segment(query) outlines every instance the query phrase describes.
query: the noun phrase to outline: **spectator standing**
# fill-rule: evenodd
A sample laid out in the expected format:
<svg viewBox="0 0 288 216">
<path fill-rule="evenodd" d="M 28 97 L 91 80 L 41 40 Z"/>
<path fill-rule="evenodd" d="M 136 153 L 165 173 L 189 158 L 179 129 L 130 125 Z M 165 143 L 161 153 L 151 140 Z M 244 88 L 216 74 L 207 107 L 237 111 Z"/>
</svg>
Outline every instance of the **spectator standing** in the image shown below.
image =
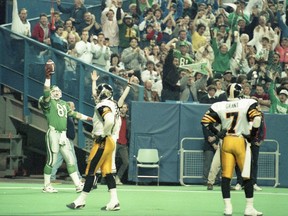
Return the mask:
<svg viewBox="0 0 288 216">
<path fill-rule="evenodd" d="M 270 76 L 272 76 L 272 81 L 270 85 L 268 93 L 270 98 L 271 104 L 269 112 L 271 113 L 278 114 L 287 114 L 288 112 L 288 104 L 286 104 L 286 101 L 288 97 L 288 90 L 284 89 L 281 90 L 278 95 L 276 93 L 274 89 L 275 87 L 275 80 L 277 76 L 278 75 L 274 74 Z"/>
<path fill-rule="evenodd" d="M 265 112 L 269 111 L 270 106 L 271 102 L 269 98 L 269 96 L 264 90 L 264 86 L 260 84 L 257 84 L 256 87 L 255 92 L 252 96 L 251 98 L 252 98 L 258 101 L 258 105 L 259 104 L 262 111 Z"/>
<path fill-rule="evenodd" d="M 166 100 L 170 100 L 179 101 L 180 97 L 180 85 L 179 81 L 180 77 L 178 70 L 179 66 L 179 59 L 175 56 L 174 55 L 174 47 L 175 46 L 171 45 L 170 50 L 169 47 L 169 43 L 167 44 L 168 54 L 163 65 L 163 71 L 162 84 L 163 88 L 161 94 L 161 99 L 164 103 Z"/>
<path fill-rule="evenodd" d="M 255 191 L 262 191 L 262 188 L 257 185 L 258 167 L 258 163 L 259 153 L 260 147 L 266 136 L 266 124 L 264 119 L 264 115 L 262 112 L 262 118 L 260 126 L 256 136 L 254 140 L 251 141 L 251 146 L 252 160 L 253 158 L 252 165 L 252 169 L 253 183 L 253 187 Z"/>
<path fill-rule="evenodd" d="M 107 45 L 105 45 L 105 37 L 103 33 L 99 33 L 98 36 L 98 42 L 95 46 L 95 51 L 93 54 L 92 64 L 97 67 L 101 68 L 106 71 L 107 69 L 108 71 L 108 64 L 111 54 L 109 46 L 109 44 Z"/>
<path fill-rule="evenodd" d="M 220 148 L 219 144 L 218 146 L 219 140 L 220 139 L 216 136 L 206 128 L 203 126 L 202 125 L 202 130 L 204 138 L 203 149 L 203 175 L 204 185 L 209 184 L 213 185 L 215 181 L 215 179 L 213 179 L 214 181 L 213 183 L 209 182 L 208 179 L 209 174 L 211 167 L 212 169 L 211 164 L 215 154 L 218 148 Z M 217 173 L 219 173 L 219 170 L 217 170 Z M 218 177 L 218 183 L 219 181 L 219 175 Z"/>
<path fill-rule="evenodd" d="M 73 22 L 73 26 L 74 26 L 77 32 L 79 32 L 79 26 L 83 21 L 84 23 L 84 15 L 87 10 L 87 9 L 84 5 L 84 0 L 74 0 L 74 5 L 68 8 L 63 7 L 61 3 L 61 0 L 56 0 L 59 11 L 65 14 L 69 14 L 70 18 L 69 19 Z"/>
<path fill-rule="evenodd" d="M 71 146 L 71 151 L 73 155 L 75 162 L 75 169 L 80 180 L 82 177 L 79 171 L 77 163 L 77 158 L 75 153 L 74 144 L 73 140 L 75 139 L 75 133 L 76 135 L 75 128 L 74 119 L 71 117 L 67 117 L 67 128 L 66 135 L 69 140 L 69 142 Z M 51 181 L 55 181 L 56 179 L 56 175 L 57 171 L 62 164 L 63 162 L 63 157 L 60 151 L 57 156 L 57 160 L 55 164 L 52 169 L 51 177 Z M 69 101 L 67 103 L 70 107 L 73 112 L 75 109 L 75 105 L 73 102 Z"/>
<path fill-rule="evenodd" d="M 216 43 L 216 36 L 214 33 L 214 36 L 212 40 L 212 48 L 214 52 L 215 59 L 212 65 L 212 67 L 214 71 L 214 73 L 219 73 L 223 75 L 225 71 L 230 70 L 231 70 L 230 65 L 230 60 L 233 56 L 236 50 L 237 44 L 235 43 L 234 42 L 229 50 L 228 49 L 227 45 L 223 43 L 218 47 Z M 235 38 L 239 37 L 238 36 L 238 32 L 236 35 L 235 33 Z"/>
<path fill-rule="evenodd" d="M 280 55 L 280 62 L 283 63 L 288 63 L 288 38 L 284 38 L 286 37 L 282 38 L 280 43 L 278 43 L 275 49 L 275 51 L 279 53 Z"/>
<path fill-rule="evenodd" d="M 145 52 L 147 60 L 147 61 L 151 61 L 154 62 L 155 65 L 160 62 L 160 49 L 158 45 L 154 45 L 156 46 L 153 46 L 151 52 L 149 53 L 148 51 L 147 53 Z"/>
<path fill-rule="evenodd" d="M 12 19 L 12 23 L 11 30 L 14 32 L 24 36 L 31 37 L 31 25 L 29 21 L 27 19 L 27 11 L 25 8 L 21 8 L 18 13 L 18 4 L 17 0 L 13 0 Z M 12 55 L 14 58 L 12 64 L 12 65 L 16 65 L 20 62 L 24 63 L 24 51 L 25 51 L 24 47 L 25 45 L 23 39 L 20 38 L 15 35 L 12 35 L 11 46 Z"/>
<path fill-rule="evenodd" d="M 246 83 L 242 85 L 243 89 L 243 98 L 249 99 L 250 97 L 251 99 L 251 92 L 252 88 L 250 84 Z"/>
<path fill-rule="evenodd" d="M 115 178 L 116 184 L 121 185 L 122 183 L 122 179 L 128 167 L 129 163 L 129 158 L 128 151 L 130 132 L 130 121 L 128 113 L 128 104 L 124 103 L 120 110 L 121 125 L 119 133 L 119 137 L 117 141 L 116 150 L 116 155 L 119 155 L 121 160 L 121 165 L 117 171 L 117 174 Z"/>
<path fill-rule="evenodd" d="M 54 25 L 57 26 L 64 26 L 65 23 L 64 22 L 61 18 L 60 13 L 59 11 L 55 11 L 53 12 L 54 20 Z"/>
<path fill-rule="evenodd" d="M 189 54 L 189 44 L 185 41 L 181 41 L 179 44 L 179 50 L 177 49 L 174 50 L 174 54 L 179 60 L 179 66 L 183 66 L 185 65 L 192 64 L 194 61 L 193 57 Z"/>
<path fill-rule="evenodd" d="M 160 75 L 155 71 L 155 66 L 154 62 L 150 61 L 147 61 L 146 66 L 146 70 L 143 70 L 141 73 L 141 77 L 142 83 L 143 83 L 148 80 L 149 80 L 153 83 L 155 83 L 160 79 L 161 79 Z"/>
<path fill-rule="evenodd" d="M 277 33 L 276 35 L 272 28 L 267 25 L 266 17 L 264 16 L 260 16 L 259 19 L 259 25 L 256 27 L 255 28 L 253 32 L 253 38 L 250 38 L 250 40 L 248 43 L 248 45 L 255 46 L 257 52 L 261 50 L 262 46 L 261 41 L 263 36 L 265 36 L 267 37 L 269 41 L 273 41 L 276 42 L 278 38 L 277 37 Z"/>
<path fill-rule="evenodd" d="M 200 79 L 196 80 L 192 73 L 189 72 L 181 78 L 180 83 L 181 94 L 180 95 L 180 101 L 187 102 L 199 102 L 198 93 L 200 90 L 205 89 L 205 88 L 207 84 L 207 75 L 203 75 Z M 196 71 L 195 75 L 197 73 Z"/>
<path fill-rule="evenodd" d="M 144 83 L 144 101 L 151 102 L 159 102 L 160 100 L 159 96 L 157 92 L 157 91 L 152 90 L 153 86 L 153 82 L 150 80 L 146 80 Z"/>
<path fill-rule="evenodd" d="M 132 38 L 137 38 L 139 44 L 139 37 L 140 37 L 138 29 L 135 27 L 134 26 L 133 20 L 131 15 L 127 14 L 122 18 L 121 15 L 121 8 L 119 8 L 118 7 L 116 16 L 117 18 L 119 30 L 119 41 L 121 41 L 121 43 L 119 45 L 119 53 L 122 53 L 123 50 L 129 47 L 129 44 Z"/>
<path fill-rule="evenodd" d="M 56 25 L 55 30 L 51 31 L 50 42 L 51 40 L 51 46 L 56 49 L 65 53 L 68 51 L 68 45 L 66 40 L 62 38 L 63 28 L 63 26 L 57 26 Z M 58 61 L 57 67 L 56 80 L 59 87 L 63 89 L 63 79 L 65 67 L 65 63 L 64 58 L 63 56 L 56 53 L 55 52 L 56 59 L 57 57 L 57 63 Z M 54 15 L 52 12 L 52 16 Z M 54 29 L 53 27 L 52 29 Z"/>
<path fill-rule="evenodd" d="M 211 70 L 212 72 L 212 64 L 214 60 L 214 53 L 212 48 L 209 43 L 204 44 L 206 45 L 200 47 L 196 53 L 195 56 L 195 61 L 197 62 L 206 63 L 207 65 L 208 70 Z"/>
<path fill-rule="evenodd" d="M 47 15 L 43 13 L 41 13 L 39 18 L 39 22 L 34 26 L 32 33 L 32 38 L 33 38 L 39 42 L 43 43 L 47 45 L 51 45 L 50 36 L 50 30 L 51 24 L 49 23 Z"/>
<path fill-rule="evenodd" d="M 64 38 L 68 40 L 67 38 L 69 33 L 73 33 L 78 41 L 78 39 L 80 40 L 79 34 L 76 31 L 75 26 L 74 28 L 72 20 L 68 19 L 64 22 L 64 30 L 62 36 Z"/>
<path fill-rule="evenodd" d="M 138 45 L 138 38 L 134 37 L 132 37 L 130 41 L 130 47 L 127 48 L 123 50 L 122 56 L 121 59 L 124 64 L 126 70 L 132 70 L 134 71 L 134 75 L 140 80 L 141 80 L 141 74 L 143 65 L 145 65 L 147 60 L 146 59 L 144 52 Z"/>
<path fill-rule="evenodd" d="M 68 57 L 64 57 L 65 62 L 64 77 L 63 76 L 64 83 L 64 88 L 65 92 L 71 95 L 76 96 L 77 96 L 78 91 L 76 87 L 76 81 L 78 80 L 77 71 L 76 73 L 77 62 L 74 60 Z M 71 44 L 67 53 L 69 55 L 75 58 L 77 58 L 77 54 L 75 48 L 75 44 Z"/>
<path fill-rule="evenodd" d="M 108 9 L 103 10 L 101 14 L 101 18 L 102 30 L 105 36 L 109 38 L 109 44 L 111 52 L 114 53 L 118 54 L 119 38 L 119 29 L 117 20 L 115 14 L 114 10 L 110 9 L 106 8 Z"/>
<path fill-rule="evenodd" d="M 59 26 L 61 25 L 57 26 L 56 26 L 54 31 L 51 31 L 50 42 L 51 40 L 51 46 L 56 49 L 65 53 L 68 51 L 68 46 L 67 42 L 63 37 L 62 39 L 63 29 L 64 31 L 63 26 Z"/>
<path fill-rule="evenodd" d="M 78 32 L 82 32 L 82 30 L 88 30 L 90 36 L 94 35 L 98 35 L 101 31 L 101 26 L 96 20 L 95 16 L 90 12 L 86 11 L 84 14 L 84 21 L 79 24 Z"/>
<path fill-rule="evenodd" d="M 72 45 L 74 50 L 76 43 L 80 41 L 80 36 L 79 38 L 78 33 L 74 32 L 69 32 L 71 33 L 68 33 L 67 37 L 68 49 L 72 49 L 70 48 Z M 63 37 L 63 32 L 62 35 Z"/>
<path fill-rule="evenodd" d="M 17 0 L 13 0 L 12 19 L 12 23 L 11 30 L 16 33 L 29 37 L 31 36 L 31 25 L 29 21 L 27 19 L 27 11 L 25 8 L 21 8 L 18 12 L 18 5 Z"/>
<path fill-rule="evenodd" d="M 78 59 L 79 59 L 88 64 L 92 64 L 93 53 L 96 51 L 94 43 L 90 43 L 88 40 L 89 38 L 89 34 L 88 30 L 83 30 L 81 36 L 81 41 L 77 42 L 75 46 L 75 51 L 76 49 Z"/>
<path fill-rule="evenodd" d="M 207 88 L 207 94 L 206 94 L 199 99 L 200 104 L 201 103 L 208 104 L 212 104 L 218 101 L 218 99 L 215 95 L 217 88 L 216 90 L 216 86 L 212 85 L 209 85 Z M 208 172 L 206 176 L 207 178 L 208 176 Z M 210 163 L 211 165 L 211 161 L 212 161 L 211 159 Z"/>
</svg>

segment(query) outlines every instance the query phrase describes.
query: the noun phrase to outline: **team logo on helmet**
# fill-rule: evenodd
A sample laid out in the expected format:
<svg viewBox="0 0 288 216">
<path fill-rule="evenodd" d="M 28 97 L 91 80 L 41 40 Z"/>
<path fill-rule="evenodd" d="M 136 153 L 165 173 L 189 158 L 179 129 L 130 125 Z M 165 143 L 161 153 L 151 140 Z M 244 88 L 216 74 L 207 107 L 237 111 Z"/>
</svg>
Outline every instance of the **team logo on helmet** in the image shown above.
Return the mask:
<svg viewBox="0 0 288 216">
<path fill-rule="evenodd" d="M 57 86 L 55 85 L 51 87 L 50 94 L 52 99 L 59 100 L 62 96 L 62 92 L 60 88 Z"/>
<path fill-rule="evenodd" d="M 227 95 L 228 99 L 232 99 L 237 98 L 241 95 L 242 91 L 242 86 L 240 84 L 236 83 L 234 83 L 230 84 L 227 88 Z"/>
<path fill-rule="evenodd" d="M 97 88 L 97 98 L 98 100 L 111 99 L 113 96 L 113 90 L 111 86 L 105 83 L 98 85 Z"/>
</svg>

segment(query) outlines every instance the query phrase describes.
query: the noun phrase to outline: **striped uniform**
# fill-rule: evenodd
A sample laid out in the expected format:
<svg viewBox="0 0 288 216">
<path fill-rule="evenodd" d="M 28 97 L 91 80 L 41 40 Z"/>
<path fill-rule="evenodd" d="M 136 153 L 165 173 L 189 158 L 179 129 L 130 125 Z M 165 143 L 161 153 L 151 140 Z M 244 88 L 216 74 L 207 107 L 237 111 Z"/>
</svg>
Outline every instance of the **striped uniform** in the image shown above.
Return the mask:
<svg viewBox="0 0 288 216">
<path fill-rule="evenodd" d="M 232 177 L 236 161 L 241 171 L 243 170 L 246 149 L 245 140 L 241 134 L 250 135 L 250 126 L 249 122 L 253 121 L 256 116 L 261 116 L 261 112 L 257 108 L 257 101 L 253 99 L 240 99 L 242 100 L 226 101 L 214 103 L 208 111 L 203 117 L 201 123 L 206 126 L 207 126 L 216 122 L 220 123 L 222 125 L 222 129 L 227 129 L 227 133 L 223 140 L 223 143 L 221 152 L 222 172 L 222 176 L 231 179 Z"/>
<path fill-rule="evenodd" d="M 95 175 L 97 170 L 100 168 L 104 178 L 107 174 L 112 173 L 112 154 L 115 147 L 115 143 L 114 136 L 119 133 L 119 125 L 121 125 L 121 120 L 119 117 L 119 111 L 116 103 L 111 100 L 103 100 L 96 105 L 94 114 L 93 119 L 93 126 L 92 137 L 96 138 L 96 137 L 101 135 L 106 137 L 105 143 L 100 144 L 95 141 L 89 155 L 85 175 Z M 104 126 L 105 121 L 104 120 L 106 114 L 111 113 L 113 114 L 113 125 L 108 126 L 111 128 L 109 131 L 105 131 Z"/>
</svg>

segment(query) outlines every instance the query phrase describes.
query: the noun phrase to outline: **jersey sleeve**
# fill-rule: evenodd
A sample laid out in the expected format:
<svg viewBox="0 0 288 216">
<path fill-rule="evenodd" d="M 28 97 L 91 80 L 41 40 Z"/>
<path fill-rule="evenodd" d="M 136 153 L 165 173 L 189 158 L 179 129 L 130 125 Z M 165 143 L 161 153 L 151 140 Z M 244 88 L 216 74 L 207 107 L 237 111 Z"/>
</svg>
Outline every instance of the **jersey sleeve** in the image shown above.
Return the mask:
<svg viewBox="0 0 288 216">
<path fill-rule="evenodd" d="M 107 106 L 102 106 L 98 108 L 97 109 L 101 117 L 104 118 L 104 117 L 107 113 L 111 112 L 111 109 Z"/>
<path fill-rule="evenodd" d="M 221 123 L 221 121 L 216 111 L 214 111 L 211 107 L 204 115 L 201 121 L 202 124 L 205 125 L 212 124 L 218 122 L 216 123 Z"/>
<path fill-rule="evenodd" d="M 249 122 L 252 121 L 253 121 L 253 119 L 257 116 L 261 116 L 261 112 L 258 108 L 258 104 L 256 100 L 254 103 L 252 103 L 248 109 L 247 114 L 247 118 Z"/>
</svg>

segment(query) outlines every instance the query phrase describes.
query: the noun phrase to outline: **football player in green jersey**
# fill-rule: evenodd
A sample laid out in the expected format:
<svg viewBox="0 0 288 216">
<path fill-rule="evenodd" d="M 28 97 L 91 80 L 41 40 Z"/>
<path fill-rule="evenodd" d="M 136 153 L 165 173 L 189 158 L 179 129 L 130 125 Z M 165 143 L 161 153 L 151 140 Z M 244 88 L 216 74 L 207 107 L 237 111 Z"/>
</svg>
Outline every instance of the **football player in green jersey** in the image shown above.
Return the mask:
<svg viewBox="0 0 288 216">
<path fill-rule="evenodd" d="M 60 151 L 67 165 L 67 169 L 70 176 L 76 188 L 76 192 L 81 192 L 83 188 L 84 184 L 80 180 L 77 174 L 75 166 L 76 162 L 71 150 L 71 146 L 68 139 L 66 135 L 67 125 L 67 117 L 71 116 L 77 119 L 83 120 L 87 120 L 92 121 L 92 118 L 72 110 L 67 102 L 61 99 L 62 95 L 62 91 L 56 86 L 51 86 L 51 75 L 54 71 L 54 67 L 45 67 L 45 71 L 46 79 L 44 85 L 44 95 L 40 97 L 39 104 L 47 120 L 48 124 L 48 129 L 45 137 L 47 150 L 47 159 L 46 164 L 44 168 L 44 185 L 43 192 L 50 193 L 56 193 L 58 192 L 51 184 L 50 180 L 52 169 L 57 159 L 58 152 Z"/>
</svg>

